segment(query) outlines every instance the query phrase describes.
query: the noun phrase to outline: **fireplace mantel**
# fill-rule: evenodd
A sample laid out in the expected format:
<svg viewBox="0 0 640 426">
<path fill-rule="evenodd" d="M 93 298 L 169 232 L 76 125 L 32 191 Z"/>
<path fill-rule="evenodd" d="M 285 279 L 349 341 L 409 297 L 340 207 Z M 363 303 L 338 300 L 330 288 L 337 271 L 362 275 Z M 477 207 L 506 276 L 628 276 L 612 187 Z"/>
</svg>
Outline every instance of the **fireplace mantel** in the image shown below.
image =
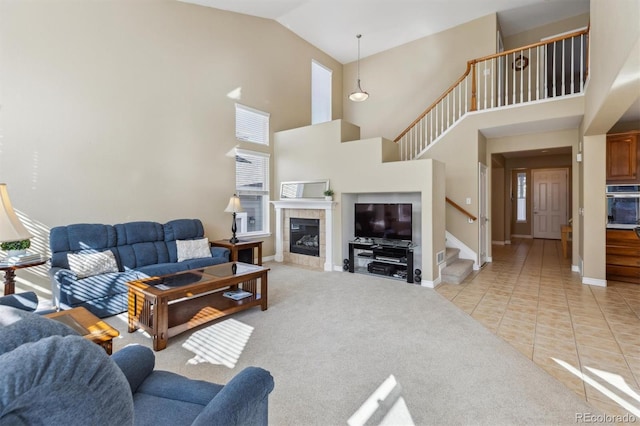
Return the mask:
<svg viewBox="0 0 640 426">
<path fill-rule="evenodd" d="M 333 271 L 333 244 L 332 240 L 333 232 L 333 210 L 338 203 L 334 201 L 322 200 L 305 200 L 297 199 L 299 200 L 271 201 L 275 208 L 276 214 L 276 246 L 275 261 L 282 262 L 284 259 L 284 249 L 283 242 L 284 238 L 283 219 L 282 211 L 286 209 L 300 209 L 325 210 L 325 258 L 324 271 Z"/>
</svg>

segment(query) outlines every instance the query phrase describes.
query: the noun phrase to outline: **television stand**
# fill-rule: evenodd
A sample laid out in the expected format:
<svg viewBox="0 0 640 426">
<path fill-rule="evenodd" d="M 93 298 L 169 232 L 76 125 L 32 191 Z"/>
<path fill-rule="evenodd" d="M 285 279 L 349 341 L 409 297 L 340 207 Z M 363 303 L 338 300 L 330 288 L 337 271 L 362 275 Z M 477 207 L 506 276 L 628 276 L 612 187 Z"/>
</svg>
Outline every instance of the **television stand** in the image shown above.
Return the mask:
<svg viewBox="0 0 640 426">
<path fill-rule="evenodd" d="M 414 283 L 414 266 L 413 251 L 414 247 L 410 242 L 386 240 L 382 242 L 374 241 L 373 243 L 369 242 L 353 241 L 349 243 L 349 272 L 369 273 L 405 281 L 408 283 Z"/>
</svg>

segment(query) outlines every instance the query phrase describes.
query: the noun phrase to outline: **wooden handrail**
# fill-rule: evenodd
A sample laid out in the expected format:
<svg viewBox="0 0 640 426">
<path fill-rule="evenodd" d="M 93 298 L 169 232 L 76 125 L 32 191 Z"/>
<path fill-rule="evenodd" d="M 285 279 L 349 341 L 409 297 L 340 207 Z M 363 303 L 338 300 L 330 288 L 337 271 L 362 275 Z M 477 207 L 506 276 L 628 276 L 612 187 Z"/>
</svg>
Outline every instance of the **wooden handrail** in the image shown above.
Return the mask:
<svg viewBox="0 0 640 426">
<path fill-rule="evenodd" d="M 467 211 L 459 205 L 447 197 L 445 197 L 446 202 L 450 204 L 453 207 L 465 215 L 470 219 L 475 222 L 478 218 Z"/>
<path fill-rule="evenodd" d="M 476 111 L 476 90 L 475 86 L 476 82 L 476 64 L 492 59 L 510 55 L 517 52 L 546 45 L 554 42 L 572 38 L 581 35 L 588 35 L 590 27 L 585 29 L 531 44 L 518 48 L 512 49 L 483 57 L 474 59 L 468 61 L 466 70 L 462 76 L 454 83 L 405 129 L 393 141 L 397 143 L 419 122 L 446 97 L 473 71 L 472 86 L 472 95 L 470 111 Z M 588 48 L 586 53 L 588 62 Z M 586 72 L 588 73 L 588 68 Z"/>
<path fill-rule="evenodd" d="M 561 41 L 567 39 L 581 35 L 585 35 L 588 34 L 589 28 L 582 30 L 560 36 L 542 41 L 534 43 L 521 47 L 512 49 L 483 57 L 471 60 L 470 63 L 474 63 L 483 62 L 492 59 L 523 51 L 524 50 L 546 45 L 557 41 Z"/>
</svg>

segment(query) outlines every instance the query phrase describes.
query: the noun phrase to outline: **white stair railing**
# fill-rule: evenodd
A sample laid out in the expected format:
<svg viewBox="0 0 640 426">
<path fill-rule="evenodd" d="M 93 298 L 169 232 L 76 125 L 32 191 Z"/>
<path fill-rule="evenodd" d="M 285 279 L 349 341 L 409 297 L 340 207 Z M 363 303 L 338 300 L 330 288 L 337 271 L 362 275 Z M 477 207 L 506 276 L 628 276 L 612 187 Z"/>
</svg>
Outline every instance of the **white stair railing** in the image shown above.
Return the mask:
<svg viewBox="0 0 640 426">
<path fill-rule="evenodd" d="M 523 47 L 468 61 L 465 73 L 394 140 L 399 146 L 401 160 L 411 160 L 418 156 L 468 112 L 497 108 L 582 93 L 588 74 L 588 29 L 583 30 Z"/>
</svg>

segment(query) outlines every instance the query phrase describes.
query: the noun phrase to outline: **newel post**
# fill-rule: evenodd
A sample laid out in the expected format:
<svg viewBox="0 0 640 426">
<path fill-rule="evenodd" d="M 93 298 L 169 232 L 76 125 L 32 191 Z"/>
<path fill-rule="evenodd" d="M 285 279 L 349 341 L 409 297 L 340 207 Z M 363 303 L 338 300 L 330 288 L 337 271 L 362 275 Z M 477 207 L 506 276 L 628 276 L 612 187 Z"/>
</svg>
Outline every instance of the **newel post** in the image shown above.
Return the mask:
<svg viewBox="0 0 640 426">
<path fill-rule="evenodd" d="M 472 62 L 471 66 L 472 68 L 472 81 L 471 96 L 471 100 L 470 111 L 476 111 L 477 109 L 477 101 L 476 72 L 476 62 Z"/>
</svg>

